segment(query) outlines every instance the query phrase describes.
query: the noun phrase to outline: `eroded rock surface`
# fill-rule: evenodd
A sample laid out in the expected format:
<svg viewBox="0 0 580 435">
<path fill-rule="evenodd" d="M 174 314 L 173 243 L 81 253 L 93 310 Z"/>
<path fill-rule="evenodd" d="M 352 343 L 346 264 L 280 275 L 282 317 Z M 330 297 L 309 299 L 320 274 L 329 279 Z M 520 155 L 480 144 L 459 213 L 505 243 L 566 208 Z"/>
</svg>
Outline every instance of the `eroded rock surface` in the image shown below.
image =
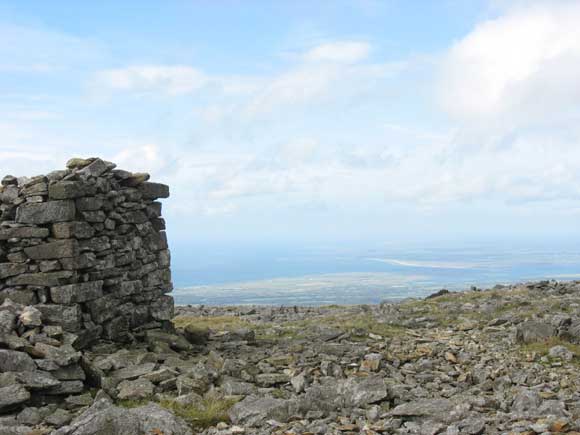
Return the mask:
<svg viewBox="0 0 580 435">
<path fill-rule="evenodd" d="M 6 303 L 5 324 L 22 332 L 3 335 L 0 363 L 6 370 L 0 376 L 0 389 L 8 388 L 0 404 L 0 433 L 55 433 L 59 435 L 114 434 L 200 433 L 206 435 L 371 434 L 572 434 L 580 432 L 580 348 L 573 342 L 571 329 L 580 319 L 580 283 L 543 282 L 492 289 L 443 294 L 428 299 L 364 306 L 298 307 L 178 307 L 173 329 L 134 331 L 132 341 L 123 345 L 103 339 L 80 351 L 69 345 L 72 335 L 59 326 L 44 326 L 45 337 L 35 343 L 25 332 L 38 327 L 18 323 L 27 309 L 12 302 Z"/>
</svg>

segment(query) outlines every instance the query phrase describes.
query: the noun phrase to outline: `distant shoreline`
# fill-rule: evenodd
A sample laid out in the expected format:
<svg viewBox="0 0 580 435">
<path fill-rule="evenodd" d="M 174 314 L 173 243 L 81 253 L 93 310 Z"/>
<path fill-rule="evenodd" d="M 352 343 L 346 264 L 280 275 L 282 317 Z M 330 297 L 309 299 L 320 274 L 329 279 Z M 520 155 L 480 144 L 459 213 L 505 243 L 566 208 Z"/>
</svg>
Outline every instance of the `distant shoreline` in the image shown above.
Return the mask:
<svg viewBox="0 0 580 435">
<path fill-rule="evenodd" d="M 412 300 L 424 300 L 436 295 L 439 291 L 443 290 L 452 293 L 479 293 L 503 290 L 508 291 L 519 287 L 530 286 L 540 286 L 544 284 L 561 282 L 570 283 L 580 283 L 580 280 L 568 279 L 544 279 L 546 280 L 525 281 L 510 283 L 498 283 L 491 287 L 482 288 L 476 287 L 460 289 L 444 289 L 434 290 L 430 293 L 422 296 L 412 296 L 389 299 L 389 297 L 378 302 L 358 303 L 324 303 L 316 304 L 294 303 L 226 303 L 221 304 L 201 303 L 175 303 L 175 307 L 218 307 L 222 309 L 241 307 L 248 308 L 272 307 L 285 308 L 299 307 L 302 308 L 323 308 L 336 306 L 339 307 L 354 307 L 364 305 L 374 306 L 384 304 L 397 304 Z"/>
</svg>

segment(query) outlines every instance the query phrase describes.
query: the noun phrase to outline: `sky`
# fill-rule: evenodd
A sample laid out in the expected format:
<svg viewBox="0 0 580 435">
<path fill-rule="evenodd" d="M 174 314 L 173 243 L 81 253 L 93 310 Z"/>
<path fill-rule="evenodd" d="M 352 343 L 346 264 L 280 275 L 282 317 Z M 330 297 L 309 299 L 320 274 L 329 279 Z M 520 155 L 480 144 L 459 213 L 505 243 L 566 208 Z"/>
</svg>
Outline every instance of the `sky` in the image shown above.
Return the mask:
<svg viewBox="0 0 580 435">
<path fill-rule="evenodd" d="M 476 239 L 578 237 L 580 228 L 580 1 L 430 0 L 322 0 L 264 1 L 250 0 L 87 1 L 0 2 L 0 174 L 33 175 L 59 169 L 73 156 L 97 156 L 116 162 L 122 169 L 151 172 L 153 180 L 170 184 L 172 195 L 164 204 L 170 239 L 176 243 L 207 242 L 305 243 L 315 240 L 353 241 L 370 240 Z"/>
</svg>

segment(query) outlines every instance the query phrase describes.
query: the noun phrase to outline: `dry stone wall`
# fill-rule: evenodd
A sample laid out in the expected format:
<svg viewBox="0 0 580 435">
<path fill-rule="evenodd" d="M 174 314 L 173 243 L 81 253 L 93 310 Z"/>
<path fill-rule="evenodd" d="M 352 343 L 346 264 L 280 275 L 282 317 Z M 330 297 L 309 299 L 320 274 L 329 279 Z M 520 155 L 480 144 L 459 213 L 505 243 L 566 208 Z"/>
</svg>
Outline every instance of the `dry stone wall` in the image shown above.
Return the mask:
<svg viewBox="0 0 580 435">
<path fill-rule="evenodd" d="M 53 326 L 74 337 L 72 344 L 76 349 L 83 349 L 99 338 L 120 341 L 129 340 L 133 331 L 161 326 L 173 317 L 173 298 L 167 294 L 172 290 L 169 252 L 159 199 L 169 197 L 169 186 L 148 181 L 149 175 L 116 169 L 116 165 L 97 158 L 69 160 L 66 169 L 31 178 L 6 176 L 2 180 L 0 190 L 0 304 L 12 303 L 39 311 L 42 323 L 28 328 L 15 320 L 14 327 L 42 339 Z"/>
</svg>

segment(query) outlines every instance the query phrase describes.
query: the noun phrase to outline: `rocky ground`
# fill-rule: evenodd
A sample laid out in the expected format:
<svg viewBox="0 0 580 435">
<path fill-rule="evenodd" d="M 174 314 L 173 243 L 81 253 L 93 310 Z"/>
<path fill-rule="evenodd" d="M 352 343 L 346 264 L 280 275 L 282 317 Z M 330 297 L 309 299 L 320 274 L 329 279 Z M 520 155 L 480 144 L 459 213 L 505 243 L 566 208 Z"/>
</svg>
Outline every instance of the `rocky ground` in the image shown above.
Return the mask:
<svg viewBox="0 0 580 435">
<path fill-rule="evenodd" d="M 43 354 L 42 378 L 36 369 L 28 372 L 12 362 L 17 355 L 27 353 L 26 348 L 12 349 L 6 339 L 0 340 L 0 405 L 0 434 L 42 435 L 135 434 L 160 435 L 299 434 L 580 434 L 580 282 L 560 283 L 552 281 L 438 295 L 424 300 L 409 300 L 396 304 L 314 307 L 177 307 L 176 331 L 143 330 L 134 334 L 134 341 L 120 349 L 117 344 L 103 343 L 80 355 L 67 345 L 51 344 L 64 351 Z M 74 378 L 82 377 L 93 389 L 64 394 L 61 389 L 73 387 Z M 43 394 L 32 394 L 39 403 L 30 403 L 30 391 Z M 47 365 L 54 360 L 53 370 Z"/>
</svg>

